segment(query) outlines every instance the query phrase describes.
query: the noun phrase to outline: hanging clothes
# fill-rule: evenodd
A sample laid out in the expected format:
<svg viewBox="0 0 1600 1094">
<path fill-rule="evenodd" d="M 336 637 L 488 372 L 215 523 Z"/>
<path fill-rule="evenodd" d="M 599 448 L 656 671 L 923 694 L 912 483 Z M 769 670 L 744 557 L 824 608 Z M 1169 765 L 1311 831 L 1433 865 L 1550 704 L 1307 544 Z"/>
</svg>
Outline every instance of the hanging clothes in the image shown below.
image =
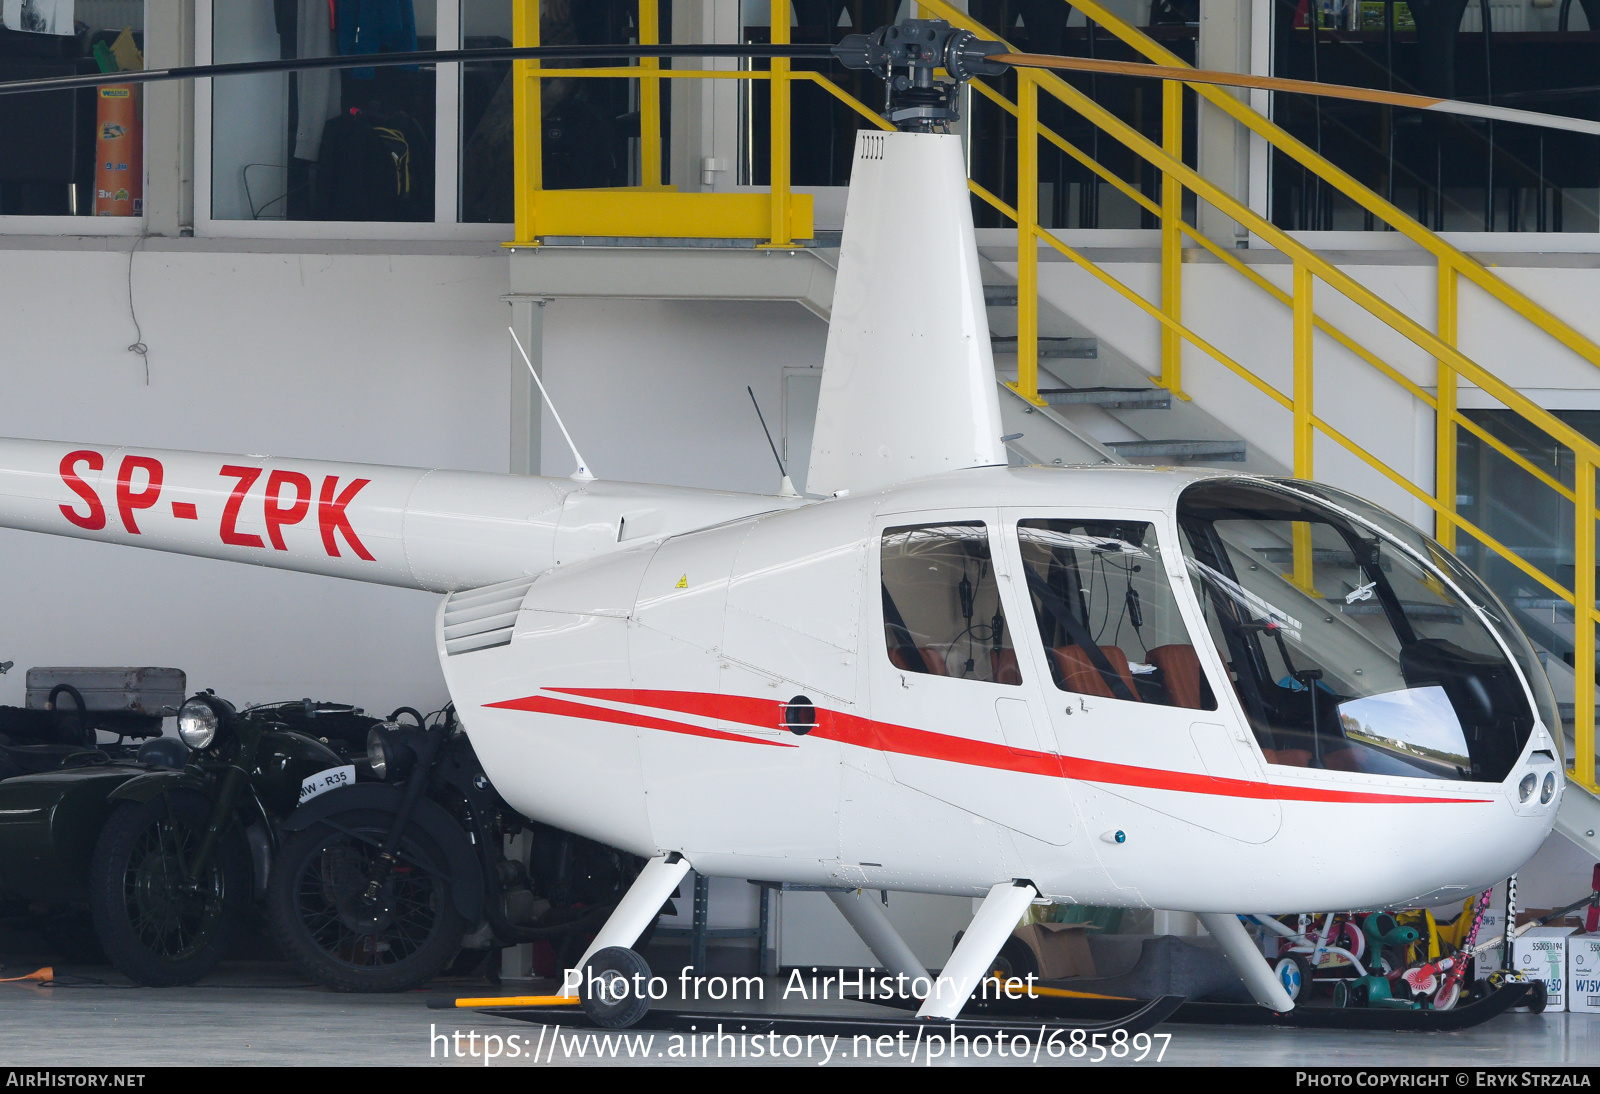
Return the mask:
<svg viewBox="0 0 1600 1094">
<path fill-rule="evenodd" d="M 336 0 L 336 30 L 340 56 L 416 51 L 417 47 L 413 0 Z M 375 75 L 373 68 L 351 70 L 351 77 L 361 79 L 372 79 Z"/>
</svg>

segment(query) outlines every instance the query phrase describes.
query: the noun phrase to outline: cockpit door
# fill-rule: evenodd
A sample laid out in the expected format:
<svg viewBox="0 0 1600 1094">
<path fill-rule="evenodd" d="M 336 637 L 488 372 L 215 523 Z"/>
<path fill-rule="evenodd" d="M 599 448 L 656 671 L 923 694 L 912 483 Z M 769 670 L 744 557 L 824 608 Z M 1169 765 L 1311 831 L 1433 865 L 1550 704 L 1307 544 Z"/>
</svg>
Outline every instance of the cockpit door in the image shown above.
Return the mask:
<svg viewBox="0 0 1600 1094">
<path fill-rule="evenodd" d="M 1282 810 L 1264 778 L 1259 755 L 1228 696 L 1218 692 L 1219 662 L 1207 643 L 1207 632 L 1184 592 L 1183 558 L 1162 514 L 1090 509 L 1002 509 L 1002 534 L 1024 610 L 1015 623 L 1018 658 L 1041 683 L 1064 777 L 1091 785 L 1098 793 L 1085 798 L 1085 823 L 1130 832 L 1146 808 L 1249 843 L 1267 842 L 1278 830 Z"/>
<path fill-rule="evenodd" d="M 881 515 L 875 529 L 861 655 L 867 663 L 874 731 L 896 781 L 969 812 L 1058 846 L 1071 841 L 1078 825 L 1069 799 L 1064 795 L 1055 743 L 1032 666 L 1019 666 L 1014 635 L 1027 603 L 1017 594 L 1014 572 L 998 543 L 998 514 L 992 509 Z"/>
</svg>

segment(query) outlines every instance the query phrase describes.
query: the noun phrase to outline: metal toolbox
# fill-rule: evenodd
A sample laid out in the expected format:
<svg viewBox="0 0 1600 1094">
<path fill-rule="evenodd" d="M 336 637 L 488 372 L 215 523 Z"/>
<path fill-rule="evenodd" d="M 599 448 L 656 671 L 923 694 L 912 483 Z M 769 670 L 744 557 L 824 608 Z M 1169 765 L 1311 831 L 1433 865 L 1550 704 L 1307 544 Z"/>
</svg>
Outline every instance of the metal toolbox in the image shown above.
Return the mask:
<svg viewBox="0 0 1600 1094">
<path fill-rule="evenodd" d="M 180 669 L 153 667 L 35 667 L 28 670 L 26 678 L 26 708 L 32 710 L 46 710 L 51 691 L 59 685 L 70 685 L 82 695 L 88 712 L 122 712 L 160 717 L 164 708 L 177 709 L 186 699 L 186 674 Z"/>
</svg>

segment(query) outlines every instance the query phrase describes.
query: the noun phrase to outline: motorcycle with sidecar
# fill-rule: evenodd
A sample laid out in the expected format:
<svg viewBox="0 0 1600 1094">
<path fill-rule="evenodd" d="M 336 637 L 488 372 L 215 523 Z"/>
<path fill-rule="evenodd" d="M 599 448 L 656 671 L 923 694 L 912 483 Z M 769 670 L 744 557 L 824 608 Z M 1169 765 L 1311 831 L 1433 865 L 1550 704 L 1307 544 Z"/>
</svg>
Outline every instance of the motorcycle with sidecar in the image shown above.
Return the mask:
<svg viewBox="0 0 1600 1094">
<path fill-rule="evenodd" d="M 367 762 L 375 780 L 337 788 L 304 804 L 282 823 L 285 839 L 273 869 L 267 903 L 269 920 L 282 954 L 303 973 L 335 990 L 357 992 L 401 991 L 424 983 L 464 956 L 525 942 L 547 942 L 555 965 L 575 962 L 643 865 L 634 855 L 523 818 L 494 790 L 451 706 L 426 719 L 409 711 L 411 725 L 390 720 L 369 731 Z M 524 835 L 527 857 L 506 854 L 507 839 Z"/>
<path fill-rule="evenodd" d="M 191 983 L 221 961 L 254 899 L 265 891 L 282 820 L 323 789 L 355 782 L 355 766 L 323 741 L 287 727 L 270 708 L 241 711 L 209 690 L 189 698 L 177 712 L 178 737 L 152 737 L 129 756 L 83 742 L 52 758 L 51 766 L 0 780 L 0 902 L 31 917 L 74 926 L 81 939 L 89 922 L 105 955 L 129 978 L 153 986 Z"/>
</svg>

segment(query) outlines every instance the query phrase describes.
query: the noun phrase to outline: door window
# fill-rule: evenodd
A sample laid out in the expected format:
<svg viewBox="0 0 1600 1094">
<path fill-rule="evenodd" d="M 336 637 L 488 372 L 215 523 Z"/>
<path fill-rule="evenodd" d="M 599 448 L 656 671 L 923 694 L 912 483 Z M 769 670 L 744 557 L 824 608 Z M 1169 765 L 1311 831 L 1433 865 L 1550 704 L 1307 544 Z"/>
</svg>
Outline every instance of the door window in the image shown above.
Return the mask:
<svg viewBox="0 0 1600 1094">
<path fill-rule="evenodd" d="M 889 662 L 902 671 L 1020 686 L 1022 678 L 1001 603 L 985 524 L 981 520 L 895 527 L 884 530 L 881 551 L 881 587 L 886 645 Z"/>
<path fill-rule="evenodd" d="M 1056 686 L 1064 691 L 1125 701 L 1214 711 L 1217 705 L 1175 601 L 1153 525 L 1147 522 L 1064 519 L 1027 519 L 1017 525 L 1026 584 Z"/>
</svg>

